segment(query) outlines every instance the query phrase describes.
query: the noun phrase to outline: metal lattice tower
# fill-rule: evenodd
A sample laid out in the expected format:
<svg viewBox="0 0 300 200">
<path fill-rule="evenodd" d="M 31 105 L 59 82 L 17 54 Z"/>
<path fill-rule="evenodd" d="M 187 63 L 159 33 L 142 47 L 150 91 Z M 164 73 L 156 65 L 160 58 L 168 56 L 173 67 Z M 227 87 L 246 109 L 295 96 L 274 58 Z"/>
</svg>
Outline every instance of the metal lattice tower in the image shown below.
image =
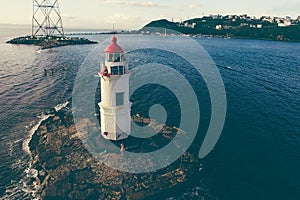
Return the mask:
<svg viewBox="0 0 300 200">
<path fill-rule="evenodd" d="M 64 32 L 62 18 L 61 18 L 58 0 L 33 0 L 33 7 L 32 28 L 32 36 L 54 36 L 52 35 L 60 36 L 64 37 Z"/>
</svg>

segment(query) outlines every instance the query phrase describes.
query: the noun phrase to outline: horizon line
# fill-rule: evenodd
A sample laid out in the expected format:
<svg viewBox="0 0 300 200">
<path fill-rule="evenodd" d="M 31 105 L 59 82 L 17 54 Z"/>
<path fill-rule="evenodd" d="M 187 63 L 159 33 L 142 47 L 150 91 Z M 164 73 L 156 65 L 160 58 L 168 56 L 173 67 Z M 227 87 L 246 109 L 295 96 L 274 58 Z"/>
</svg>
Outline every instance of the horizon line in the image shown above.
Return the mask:
<svg viewBox="0 0 300 200">
<path fill-rule="evenodd" d="M 259 15 L 261 16 L 254 15 L 250 15 L 246 13 L 242 14 L 206 14 L 201 16 L 193 17 L 184 20 L 182 19 L 184 21 L 192 20 L 193 19 L 206 17 L 219 15 L 220 16 L 239 16 L 246 15 L 252 18 L 253 17 L 259 18 L 262 17 L 275 17 L 282 18 L 291 17 L 292 20 L 297 20 L 300 16 L 300 15 L 295 18 L 292 17 L 288 15 L 283 16 L 267 15 Z M 113 31 L 112 28 L 105 28 L 85 27 L 81 27 L 75 26 L 77 27 L 71 27 L 65 26 L 64 29 L 66 30 L 70 29 L 81 30 L 88 30 L 86 29 L 92 30 Z M 28 26 L 28 28 L 32 28 L 32 24 L 22 23 L 14 23 L 0 22 L 0 25 L 13 26 Z M 142 29 L 146 24 L 145 25 L 141 25 L 141 27 L 139 28 L 134 28 L 114 29 L 117 31 L 132 31 Z M 160 17 L 162 18 L 153 19 L 148 22 L 149 23 L 153 21 L 165 19 L 165 20 L 176 23 L 181 21 L 174 21 L 168 17 Z"/>
</svg>

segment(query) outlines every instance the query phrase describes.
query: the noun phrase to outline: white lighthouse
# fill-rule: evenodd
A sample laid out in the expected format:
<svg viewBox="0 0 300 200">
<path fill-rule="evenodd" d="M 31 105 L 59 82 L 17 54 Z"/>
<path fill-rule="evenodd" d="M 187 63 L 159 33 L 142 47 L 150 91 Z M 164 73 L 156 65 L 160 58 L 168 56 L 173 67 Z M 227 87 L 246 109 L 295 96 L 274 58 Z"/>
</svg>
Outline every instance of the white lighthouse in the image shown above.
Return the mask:
<svg viewBox="0 0 300 200">
<path fill-rule="evenodd" d="M 114 35 L 112 38 L 112 42 L 105 50 L 105 62 L 101 64 L 101 69 L 99 74 L 101 81 L 101 101 L 99 104 L 101 116 L 101 132 L 102 136 L 106 139 L 113 140 L 119 140 L 124 139 L 128 137 L 131 131 L 131 119 L 130 115 L 131 107 L 131 103 L 129 100 L 129 76 L 128 66 L 125 61 L 123 49 L 117 44 L 117 39 Z"/>
</svg>

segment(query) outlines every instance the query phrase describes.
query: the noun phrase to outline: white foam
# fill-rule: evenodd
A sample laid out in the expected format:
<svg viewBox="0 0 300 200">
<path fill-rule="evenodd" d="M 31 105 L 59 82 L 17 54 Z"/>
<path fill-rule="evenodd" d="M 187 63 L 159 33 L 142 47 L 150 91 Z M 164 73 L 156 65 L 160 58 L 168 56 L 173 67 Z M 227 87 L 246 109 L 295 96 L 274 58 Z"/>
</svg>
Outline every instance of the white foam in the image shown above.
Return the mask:
<svg viewBox="0 0 300 200">
<path fill-rule="evenodd" d="M 30 156 L 31 156 L 31 155 L 29 144 L 30 140 L 31 142 L 32 137 L 34 134 L 38 129 L 43 121 L 47 120 L 50 117 L 55 115 L 51 114 L 49 115 L 44 115 L 40 116 L 40 119 L 36 125 L 32 127 L 33 128 L 29 131 L 29 135 L 23 142 L 22 148 L 25 153 Z"/>
<path fill-rule="evenodd" d="M 40 47 L 36 52 L 36 53 L 41 54 L 42 53 L 42 49 Z"/>
<path fill-rule="evenodd" d="M 25 169 L 26 176 L 29 178 L 36 178 L 38 175 L 38 170 L 32 168 L 29 168 Z"/>
<path fill-rule="evenodd" d="M 29 135 L 23 142 L 22 148 L 25 153 L 30 156 L 32 156 L 31 155 L 29 144 L 30 140 L 31 142 L 32 137 L 37 130 L 40 126 L 42 122 L 48 119 L 50 117 L 55 115 L 51 114 L 49 115 L 44 115 L 37 117 L 40 118 L 40 119 L 37 124 L 33 126 L 31 130 L 29 131 Z M 66 107 L 69 103 L 67 100 L 66 102 L 59 104 L 58 105 L 54 107 L 55 111 L 57 112 Z"/>
<path fill-rule="evenodd" d="M 17 183 L 12 183 L 12 185 L 6 188 L 6 194 L 4 197 L 8 199 L 14 198 L 16 197 L 20 197 L 20 195 L 26 196 L 27 198 L 30 197 L 30 199 L 38 200 L 40 199 L 36 193 L 38 186 L 35 180 L 32 184 L 31 179 L 37 177 L 39 173 L 36 169 L 32 168 L 32 154 L 30 150 L 29 144 L 33 136 L 44 121 L 51 117 L 55 115 L 53 114 L 46 115 L 42 114 L 44 115 L 38 116 L 39 120 L 38 121 L 29 131 L 29 133 L 27 137 L 23 142 L 22 147 L 23 151 L 29 156 L 30 156 L 30 163 L 29 161 L 28 166 L 25 170 L 24 173 L 24 177 Z M 66 102 L 59 104 L 58 105 L 54 107 L 55 111 L 57 112 L 66 107 L 69 103 L 67 100 Z M 19 160 L 19 161 L 12 165 L 12 168 L 20 167 L 26 165 L 23 160 Z M 31 126 L 35 123 L 33 123 L 29 125 Z M 22 194 L 23 191 L 26 194 Z"/>
<path fill-rule="evenodd" d="M 58 105 L 54 107 L 55 111 L 57 112 L 66 107 L 68 107 L 66 106 L 70 103 L 67 101 L 66 102 L 59 104 Z"/>
</svg>

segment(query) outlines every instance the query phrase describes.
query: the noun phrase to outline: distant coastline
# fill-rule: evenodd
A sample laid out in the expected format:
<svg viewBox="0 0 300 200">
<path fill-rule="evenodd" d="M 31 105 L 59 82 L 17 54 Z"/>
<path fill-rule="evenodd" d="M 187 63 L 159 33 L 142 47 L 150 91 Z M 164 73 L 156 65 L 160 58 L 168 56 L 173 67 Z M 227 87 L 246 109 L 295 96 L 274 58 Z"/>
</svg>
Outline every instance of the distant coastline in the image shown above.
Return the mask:
<svg viewBox="0 0 300 200">
<path fill-rule="evenodd" d="M 280 17 L 273 17 L 263 16 L 259 18 L 253 18 L 246 15 L 225 15 L 227 16 L 215 15 L 205 16 L 201 18 L 195 18 L 180 22 L 172 22 L 165 19 L 156 20 L 149 23 L 136 33 L 149 34 L 174 34 L 193 35 L 213 37 L 238 38 L 271 40 L 280 41 L 300 42 L 300 15 L 297 19 L 293 19 L 288 16 L 284 18 Z"/>
<path fill-rule="evenodd" d="M 147 24 L 140 29 L 134 30 L 113 30 L 107 29 L 85 28 L 66 28 L 66 35 L 70 36 L 77 35 L 88 35 L 111 34 L 145 34 L 168 35 L 180 35 L 204 37 L 238 38 L 239 39 L 254 39 L 293 42 L 300 42 L 300 15 L 295 20 L 288 16 L 284 17 L 277 17 L 263 16 L 259 18 L 249 16 L 245 14 L 243 15 L 228 15 L 224 16 L 220 15 L 214 15 L 204 16 L 201 18 L 195 18 L 179 22 L 169 21 L 165 19 L 161 19 L 152 21 Z M 3 27 L 21 27 L 28 30 L 32 25 L 12 24 L 0 24 Z"/>
</svg>

